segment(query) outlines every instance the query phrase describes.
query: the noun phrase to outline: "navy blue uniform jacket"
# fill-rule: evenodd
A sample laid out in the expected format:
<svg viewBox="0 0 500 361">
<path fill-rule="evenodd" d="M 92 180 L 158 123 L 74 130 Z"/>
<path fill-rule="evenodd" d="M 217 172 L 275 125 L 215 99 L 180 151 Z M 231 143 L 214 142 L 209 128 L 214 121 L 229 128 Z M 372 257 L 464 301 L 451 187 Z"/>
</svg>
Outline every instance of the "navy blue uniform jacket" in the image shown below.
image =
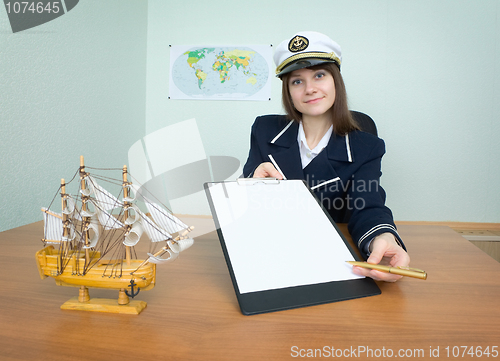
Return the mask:
<svg viewBox="0 0 500 361">
<path fill-rule="evenodd" d="M 380 138 L 362 131 L 354 131 L 345 136 L 340 136 L 333 133 L 327 146 L 303 170 L 297 138 L 299 126 L 297 122 L 290 121 L 281 115 L 268 115 L 257 118 L 252 126 L 251 137 L 251 146 L 248 159 L 243 170 L 244 177 L 252 177 L 256 168 L 263 162 L 272 162 L 286 179 L 304 179 L 336 223 L 348 223 L 348 230 L 363 256 L 367 259 L 366 244 L 376 236 L 385 232 L 393 233 L 401 247 L 405 247 L 396 229 L 390 209 L 385 206 L 385 192 L 380 185 L 381 167 L 381 160 L 385 150 L 385 144 Z"/>
</svg>

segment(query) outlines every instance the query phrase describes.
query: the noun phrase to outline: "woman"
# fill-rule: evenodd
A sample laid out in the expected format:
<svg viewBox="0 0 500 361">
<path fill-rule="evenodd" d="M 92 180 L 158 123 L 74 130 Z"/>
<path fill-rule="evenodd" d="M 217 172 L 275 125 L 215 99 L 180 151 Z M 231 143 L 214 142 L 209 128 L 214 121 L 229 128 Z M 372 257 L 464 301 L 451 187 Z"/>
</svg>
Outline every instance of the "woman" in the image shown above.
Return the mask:
<svg viewBox="0 0 500 361">
<path fill-rule="evenodd" d="M 408 266 L 410 259 L 394 224 L 391 211 L 385 206 L 385 193 L 379 184 L 381 172 L 381 159 L 385 151 L 384 142 L 375 136 L 361 131 L 348 110 L 346 91 L 340 72 L 341 50 L 338 44 L 323 34 L 308 31 L 299 33 L 284 41 L 277 47 L 274 59 L 277 66 L 277 75 L 282 81 L 282 100 L 287 116 L 270 115 L 257 118 L 252 128 L 250 153 L 243 170 L 244 177 L 274 177 L 280 179 L 304 179 L 320 201 L 328 211 L 335 222 L 347 222 L 350 234 L 368 263 L 398 266 Z M 354 273 L 375 279 L 394 282 L 402 276 L 357 267 L 353 267 Z"/>
</svg>

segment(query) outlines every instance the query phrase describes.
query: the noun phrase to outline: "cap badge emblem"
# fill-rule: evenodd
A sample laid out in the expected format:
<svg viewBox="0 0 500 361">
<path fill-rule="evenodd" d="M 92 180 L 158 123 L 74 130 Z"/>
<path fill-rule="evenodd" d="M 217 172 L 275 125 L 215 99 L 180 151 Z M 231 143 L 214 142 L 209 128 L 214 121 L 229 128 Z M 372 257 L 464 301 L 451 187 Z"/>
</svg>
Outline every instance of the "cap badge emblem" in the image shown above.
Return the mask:
<svg viewBox="0 0 500 361">
<path fill-rule="evenodd" d="M 296 36 L 290 40 L 288 47 L 289 51 L 294 53 L 297 52 L 305 50 L 308 46 L 310 41 L 306 38 L 298 35 Z"/>
</svg>

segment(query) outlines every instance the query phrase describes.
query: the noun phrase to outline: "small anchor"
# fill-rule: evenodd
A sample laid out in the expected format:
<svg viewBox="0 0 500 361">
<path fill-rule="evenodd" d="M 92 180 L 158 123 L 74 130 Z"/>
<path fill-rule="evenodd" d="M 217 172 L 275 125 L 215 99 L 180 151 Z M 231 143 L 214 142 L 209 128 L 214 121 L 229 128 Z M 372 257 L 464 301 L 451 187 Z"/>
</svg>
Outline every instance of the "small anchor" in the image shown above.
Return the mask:
<svg viewBox="0 0 500 361">
<path fill-rule="evenodd" d="M 140 288 L 137 288 L 137 292 L 134 292 L 134 286 L 138 286 L 137 285 L 134 281 L 135 280 L 131 280 L 130 283 L 129 287 L 131 288 L 131 292 L 130 295 L 126 289 L 125 292 L 128 297 L 129 297 L 133 298 L 139 294 L 140 290 Z"/>
</svg>

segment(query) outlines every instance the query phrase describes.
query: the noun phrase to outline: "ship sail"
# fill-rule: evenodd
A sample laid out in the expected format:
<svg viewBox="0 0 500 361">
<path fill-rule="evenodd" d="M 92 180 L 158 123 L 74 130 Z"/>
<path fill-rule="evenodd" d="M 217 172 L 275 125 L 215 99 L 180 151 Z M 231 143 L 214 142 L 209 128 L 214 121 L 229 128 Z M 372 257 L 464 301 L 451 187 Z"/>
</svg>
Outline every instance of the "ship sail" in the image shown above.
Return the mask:
<svg viewBox="0 0 500 361">
<path fill-rule="evenodd" d="M 163 229 L 172 234 L 183 230 L 189 227 L 179 219 L 166 211 L 161 207 L 157 204 L 152 202 L 145 198 L 145 203 L 147 208 L 156 224 Z"/>
<path fill-rule="evenodd" d="M 96 246 L 99 239 L 99 229 L 97 221 L 94 217 L 85 230 L 91 230 L 93 231 L 93 235 L 91 239 L 89 240 L 89 244 L 87 245 L 82 246 L 83 249 L 88 249 L 93 248 Z"/>
<path fill-rule="evenodd" d="M 93 177 L 87 176 L 88 180 L 89 180 L 88 184 L 90 187 L 90 189 L 94 195 L 97 202 L 100 208 L 104 210 L 109 211 L 115 208 L 122 207 L 123 205 L 118 199 L 109 192 L 100 186 Z"/>
<path fill-rule="evenodd" d="M 135 246 L 139 241 L 141 237 L 144 230 L 142 226 L 139 222 L 137 222 L 132 225 L 132 227 L 129 232 L 125 237 L 123 244 L 127 246 Z"/>
<path fill-rule="evenodd" d="M 159 256 L 154 255 L 150 253 L 148 253 L 149 259 L 148 257 L 148 262 L 150 262 L 156 264 L 162 264 L 173 261 L 174 260 L 178 257 L 178 253 L 176 253 L 169 249 L 168 250 L 167 248 L 166 253 L 170 254 L 168 258 L 163 258 Z"/>
<path fill-rule="evenodd" d="M 47 208 L 42 208 L 43 215 L 44 219 L 44 241 L 49 244 L 59 243 L 62 239 L 63 231 L 62 215 L 54 212 L 49 211 Z"/>
<path fill-rule="evenodd" d="M 130 216 L 125 222 L 127 224 L 133 224 L 136 222 L 140 222 L 148 237 L 152 242 L 158 242 L 162 241 L 171 240 L 172 236 L 167 232 L 160 228 L 135 205 L 132 205 L 129 210 L 129 212 L 134 213 L 134 216 Z M 134 212 L 130 212 L 131 208 Z"/>
<path fill-rule="evenodd" d="M 137 196 L 140 192 L 140 187 L 136 186 L 136 185 L 132 183 L 127 185 L 128 192 L 128 196 L 124 198 L 124 201 L 128 202 L 132 202 L 136 200 Z"/>
<path fill-rule="evenodd" d="M 125 226 L 107 211 L 123 206 L 121 202 L 109 192 L 99 185 L 93 177 L 86 175 L 85 178 L 88 181 L 84 184 L 88 185 L 88 188 L 81 189 L 80 192 L 87 200 L 81 202 L 86 202 L 89 206 L 89 202 L 95 207 L 95 213 L 88 210 L 82 211 L 81 216 L 86 217 L 90 217 L 97 215 L 99 222 L 106 230 L 123 228 Z M 92 194 L 96 198 L 91 198 Z"/>
<path fill-rule="evenodd" d="M 124 224 L 119 221 L 119 220 L 109 213 L 102 209 L 97 208 L 97 216 L 100 224 L 107 230 L 124 228 Z"/>
<path fill-rule="evenodd" d="M 192 238 L 186 238 L 188 239 L 184 239 L 173 242 L 172 241 L 168 242 L 167 243 L 172 251 L 176 253 L 179 253 L 185 250 L 193 245 L 194 241 Z"/>
<path fill-rule="evenodd" d="M 69 236 L 63 236 L 64 232 L 64 228 L 62 220 L 62 215 L 58 213 L 53 212 L 43 207 L 42 209 L 44 220 L 44 237 L 43 241 L 48 244 L 58 244 L 62 242 L 67 242 L 72 241 L 75 237 L 75 232 L 74 227 L 71 223 L 67 227 L 69 232 Z"/>
<path fill-rule="evenodd" d="M 69 215 L 71 216 L 75 210 L 76 204 L 75 206 L 75 202 L 72 197 L 67 197 L 65 198 L 66 202 L 66 206 L 62 211 L 63 214 Z"/>
<path fill-rule="evenodd" d="M 94 209 L 94 211 L 90 210 L 89 205 L 89 203 L 93 206 L 93 202 L 90 200 L 86 198 L 87 199 L 82 200 L 82 204 L 86 205 L 85 206 L 84 209 L 81 210 L 80 215 L 82 217 L 93 217 L 96 213 Z M 91 207 L 93 208 L 95 207 Z"/>
<path fill-rule="evenodd" d="M 159 227 L 162 230 L 169 235 L 166 239 L 170 239 L 173 237 L 169 236 L 174 233 L 179 232 L 188 228 L 188 226 L 179 219 L 159 205 L 151 201 L 140 193 L 140 188 L 134 184 L 130 184 L 128 187 L 129 191 L 129 196 L 123 199 L 126 202 L 130 202 L 135 201 L 138 197 L 139 194 L 144 201 L 144 202 L 149 212 L 157 227 L 152 227 L 155 228 Z M 152 241 L 156 242 L 157 237 L 150 237 Z M 146 217 L 145 215 L 141 214 L 141 217 Z"/>
</svg>

